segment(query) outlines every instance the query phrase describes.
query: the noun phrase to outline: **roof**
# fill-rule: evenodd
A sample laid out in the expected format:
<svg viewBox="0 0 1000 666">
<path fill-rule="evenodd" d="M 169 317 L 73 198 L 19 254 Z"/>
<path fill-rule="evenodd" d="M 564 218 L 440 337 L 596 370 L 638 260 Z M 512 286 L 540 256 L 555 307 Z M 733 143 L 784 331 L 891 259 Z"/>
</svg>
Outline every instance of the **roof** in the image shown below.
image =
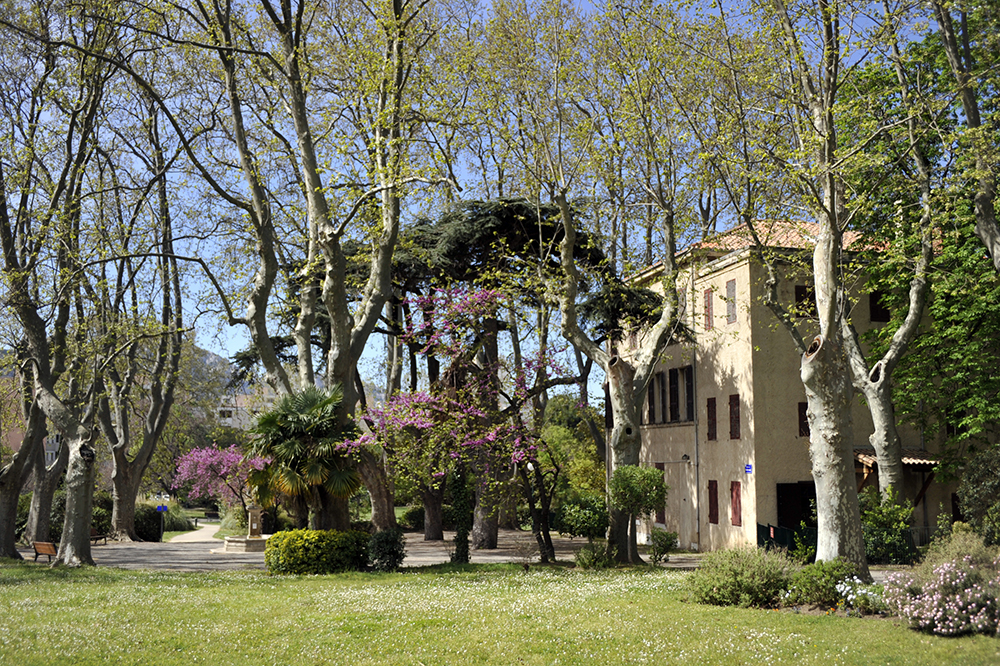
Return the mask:
<svg viewBox="0 0 1000 666">
<path fill-rule="evenodd" d="M 920 449 L 908 449 L 904 448 L 902 451 L 902 462 L 904 465 L 917 466 L 931 466 L 938 463 L 938 459 L 927 451 Z M 854 455 L 855 459 L 868 467 L 872 467 L 877 466 L 877 458 L 873 447 L 854 448 Z"/>
<path fill-rule="evenodd" d="M 759 220 L 752 224 L 762 244 L 767 248 L 790 250 L 810 250 L 815 247 L 820 225 L 816 222 L 792 220 Z M 677 259 L 682 262 L 691 256 L 706 257 L 710 260 L 715 260 L 729 253 L 753 247 L 755 244 L 748 224 L 742 224 L 689 245 L 678 253 Z M 662 262 L 659 262 L 640 271 L 635 277 L 640 280 L 649 278 L 659 273 L 663 269 Z M 843 247 L 851 247 L 862 237 L 859 232 L 848 230 L 843 233 Z"/>
<path fill-rule="evenodd" d="M 762 220 L 754 223 L 754 229 L 763 245 L 770 248 L 797 249 L 810 249 L 815 246 L 820 227 L 818 223 L 805 221 L 783 220 Z M 693 244 L 682 252 L 698 250 L 720 250 L 728 252 L 754 246 L 754 241 L 748 224 L 743 224 Z M 860 233 L 853 231 L 846 231 L 843 236 L 844 246 L 849 247 L 858 240 Z"/>
</svg>

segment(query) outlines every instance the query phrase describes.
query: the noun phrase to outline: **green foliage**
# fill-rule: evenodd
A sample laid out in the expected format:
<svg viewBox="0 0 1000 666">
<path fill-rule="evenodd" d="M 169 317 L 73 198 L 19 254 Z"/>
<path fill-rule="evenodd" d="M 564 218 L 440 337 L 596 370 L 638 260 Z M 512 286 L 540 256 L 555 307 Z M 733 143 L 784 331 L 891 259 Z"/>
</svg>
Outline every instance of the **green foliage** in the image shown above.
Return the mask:
<svg viewBox="0 0 1000 666">
<path fill-rule="evenodd" d="M 677 532 L 669 532 L 664 529 L 654 527 L 650 534 L 651 545 L 650 552 L 650 560 L 655 564 L 668 560 L 670 552 L 677 549 L 679 542 Z"/>
<path fill-rule="evenodd" d="M 376 571 L 384 572 L 389 571 L 394 571 L 400 567 L 405 557 L 405 536 L 402 530 L 398 528 L 379 531 L 371 535 L 368 546 L 369 565 Z"/>
<path fill-rule="evenodd" d="M 163 514 L 164 518 L 164 531 L 180 532 L 194 529 L 193 524 L 184 513 L 180 504 L 175 501 L 171 501 L 166 504 L 168 511 Z"/>
<path fill-rule="evenodd" d="M 292 530 L 277 533 L 268 538 L 265 554 L 265 562 L 268 572 L 275 574 L 327 574 L 351 570 L 361 570 L 367 565 L 370 535 L 364 532 L 352 531 L 343 532 L 332 530 Z"/>
<path fill-rule="evenodd" d="M 1000 554 L 1000 547 L 986 543 L 981 535 L 973 531 L 969 525 L 961 522 L 957 522 L 952 525 L 952 532 L 943 538 L 935 539 L 926 552 L 922 561 L 915 571 L 917 580 L 922 581 L 932 580 L 935 569 L 943 564 L 960 560 L 966 557 L 970 558 L 971 566 L 983 569 L 990 567 Z"/>
<path fill-rule="evenodd" d="M 970 525 L 984 537 L 987 543 L 1000 545 L 1000 447 L 992 446 L 975 456 L 966 467 L 958 488 L 958 494 L 962 510 Z"/>
<path fill-rule="evenodd" d="M 591 541 L 605 536 L 609 525 L 608 513 L 605 496 L 594 493 L 588 493 L 564 502 L 557 515 L 558 519 L 555 527 L 562 534 L 566 534 L 572 537 L 584 537 Z"/>
<path fill-rule="evenodd" d="M 339 412 L 343 398 L 342 388 L 336 386 L 327 391 L 310 386 L 300 392 L 284 395 L 271 410 L 261 413 L 252 431 L 255 435 L 251 448 L 251 454 L 272 460 L 264 469 L 251 475 L 251 482 L 257 486 L 261 504 L 270 505 L 276 494 L 313 497 L 312 488 L 321 487 L 336 497 L 349 497 L 361 487 L 361 480 L 349 457 L 340 450 L 340 445 L 355 432 L 353 426 L 341 426 Z"/>
<path fill-rule="evenodd" d="M 614 507 L 634 517 L 646 516 L 664 506 L 668 489 L 663 478 L 663 472 L 654 468 L 631 465 L 624 465 L 615 469 L 609 487 L 610 501 Z"/>
<path fill-rule="evenodd" d="M 140 540 L 150 542 L 159 542 L 162 538 L 164 520 L 154 505 L 146 503 L 137 503 L 135 509 L 135 518 L 134 522 L 136 535 Z"/>
<path fill-rule="evenodd" d="M 400 518 L 400 524 L 409 529 L 421 531 L 424 527 L 425 511 L 422 505 L 407 507 Z"/>
<path fill-rule="evenodd" d="M 767 608 L 776 606 L 783 592 L 789 587 L 792 563 L 783 551 L 761 549 L 751 545 L 738 548 L 709 553 L 689 579 L 694 600 L 701 603 L 725 606 L 756 607 Z"/>
<path fill-rule="evenodd" d="M 888 488 L 887 496 L 883 498 L 877 488 L 869 487 L 859 497 L 867 560 L 871 563 L 890 564 L 909 564 L 917 558 L 917 552 L 909 535 L 909 527 L 913 509 L 909 501 L 900 497 L 895 488 Z"/>
<path fill-rule="evenodd" d="M 785 602 L 792 604 L 816 605 L 828 608 L 835 607 L 842 601 L 842 595 L 838 588 L 843 582 L 856 577 L 857 569 L 855 565 L 840 558 L 832 560 L 815 562 L 804 567 L 793 575 Z"/>
<path fill-rule="evenodd" d="M 220 530 L 228 532 L 238 532 L 246 530 L 248 526 L 247 515 L 242 506 L 238 504 L 234 504 L 225 508 L 225 512 L 220 521 Z"/>
<path fill-rule="evenodd" d="M 606 540 L 600 539 L 589 542 L 580 549 L 575 555 L 575 563 L 578 568 L 589 570 L 592 569 L 604 569 L 616 567 L 617 565 L 614 546 L 611 546 L 610 553 Z"/>
</svg>

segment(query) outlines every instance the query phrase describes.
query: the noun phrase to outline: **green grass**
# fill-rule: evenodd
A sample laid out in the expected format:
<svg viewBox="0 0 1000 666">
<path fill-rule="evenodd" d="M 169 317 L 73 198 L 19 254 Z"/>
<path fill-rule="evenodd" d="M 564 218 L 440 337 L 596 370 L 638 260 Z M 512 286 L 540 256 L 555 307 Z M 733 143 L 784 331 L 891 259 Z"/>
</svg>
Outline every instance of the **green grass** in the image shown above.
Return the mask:
<svg viewBox="0 0 1000 666">
<path fill-rule="evenodd" d="M 562 569 L 522 571 L 516 566 L 444 567 L 391 575 L 350 574 L 322 577 L 272 577 L 259 573 L 184 574 L 103 569 L 65 570 L 26 564 L 0 564 L 0 663 L 245 664 L 755 664 L 990 664 L 1000 662 L 1000 640 L 986 637 L 940 638 L 914 632 L 897 621 L 818 616 L 703 606 L 684 602 L 684 573 L 648 570 L 585 572 Z"/>
<path fill-rule="evenodd" d="M 189 533 L 196 530 L 183 530 L 181 531 L 164 531 L 162 538 L 162 542 L 167 542 L 174 537 L 183 534 Z"/>
</svg>

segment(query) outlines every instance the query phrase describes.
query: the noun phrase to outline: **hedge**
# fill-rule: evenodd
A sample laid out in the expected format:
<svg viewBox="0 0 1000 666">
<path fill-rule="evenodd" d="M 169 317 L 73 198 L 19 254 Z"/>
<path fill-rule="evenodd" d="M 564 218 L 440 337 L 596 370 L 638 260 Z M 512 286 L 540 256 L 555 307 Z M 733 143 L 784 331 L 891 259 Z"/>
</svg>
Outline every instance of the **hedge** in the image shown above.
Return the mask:
<svg viewBox="0 0 1000 666">
<path fill-rule="evenodd" d="M 349 570 L 364 569 L 368 562 L 368 546 L 371 534 L 354 530 L 343 532 L 332 530 L 311 530 L 303 529 L 276 533 L 268 538 L 265 554 L 265 562 L 268 572 L 274 574 L 326 574 Z"/>
</svg>

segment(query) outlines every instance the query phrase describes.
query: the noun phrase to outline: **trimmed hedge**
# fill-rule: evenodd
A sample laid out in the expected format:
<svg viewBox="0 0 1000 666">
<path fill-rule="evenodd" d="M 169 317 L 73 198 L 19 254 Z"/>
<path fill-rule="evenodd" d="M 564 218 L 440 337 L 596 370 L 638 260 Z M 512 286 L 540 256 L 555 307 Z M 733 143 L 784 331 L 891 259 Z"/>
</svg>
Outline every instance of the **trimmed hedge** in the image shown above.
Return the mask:
<svg viewBox="0 0 1000 666">
<path fill-rule="evenodd" d="M 303 529 L 276 533 L 268 538 L 265 554 L 265 562 L 268 572 L 274 574 L 326 574 L 350 570 L 364 569 L 368 563 L 368 547 L 371 536 L 367 533 L 353 530 L 345 532 L 330 530 L 311 530 Z"/>
</svg>

